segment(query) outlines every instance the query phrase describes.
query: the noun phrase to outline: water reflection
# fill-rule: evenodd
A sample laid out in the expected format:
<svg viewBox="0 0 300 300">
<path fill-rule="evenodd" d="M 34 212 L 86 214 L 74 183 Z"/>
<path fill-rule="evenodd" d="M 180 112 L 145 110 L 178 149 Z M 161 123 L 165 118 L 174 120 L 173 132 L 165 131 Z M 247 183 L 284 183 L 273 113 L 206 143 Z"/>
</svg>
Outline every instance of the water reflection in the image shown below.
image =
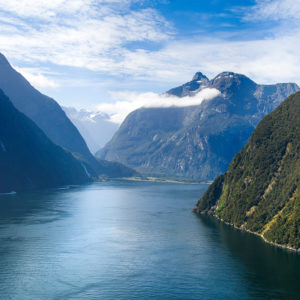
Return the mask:
<svg viewBox="0 0 300 300">
<path fill-rule="evenodd" d="M 250 284 L 249 292 L 254 298 L 271 299 L 296 299 L 300 297 L 300 254 L 289 250 L 279 248 L 266 243 L 259 237 L 246 232 L 242 232 L 215 219 L 215 218 L 207 216 L 199 216 L 201 223 L 216 232 L 219 237 L 218 240 L 219 244 L 226 246 L 230 251 L 231 256 L 246 266 L 248 271 L 243 274 L 247 278 L 247 282 Z"/>
</svg>

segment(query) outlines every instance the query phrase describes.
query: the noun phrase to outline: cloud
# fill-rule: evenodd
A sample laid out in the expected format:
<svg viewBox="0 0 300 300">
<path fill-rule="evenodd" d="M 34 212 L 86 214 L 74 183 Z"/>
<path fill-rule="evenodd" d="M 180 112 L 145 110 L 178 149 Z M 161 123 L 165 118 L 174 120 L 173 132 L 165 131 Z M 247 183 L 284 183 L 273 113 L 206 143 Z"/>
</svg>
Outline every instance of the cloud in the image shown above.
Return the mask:
<svg viewBox="0 0 300 300">
<path fill-rule="evenodd" d="M 55 88 L 59 87 L 59 84 L 55 81 L 49 78 L 44 74 L 42 72 L 40 69 L 28 68 L 22 68 L 14 67 L 17 71 L 23 75 L 30 83 L 32 85 L 36 88 Z"/>
<path fill-rule="evenodd" d="M 4 53 L 9 53 L 9 56 L 21 61 L 42 62 L 50 62 L 57 65 L 80 67 L 100 71 L 113 71 L 119 67 L 127 44 L 135 42 L 159 42 L 169 38 L 170 27 L 167 21 L 154 9 L 145 9 L 131 10 L 130 5 L 134 0 L 55 0 L 48 1 L 44 0 L 37 1 L 31 0 L 12 0 L 8 1 L 0 0 L 0 25 L 6 28 L 0 32 L 0 47 Z"/>
<path fill-rule="evenodd" d="M 256 0 L 257 4 L 246 14 L 245 19 L 248 20 L 277 20 L 275 21 L 282 20 L 287 20 L 291 21 L 291 19 L 298 19 L 299 21 L 300 15 L 300 0 Z"/>
<path fill-rule="evenodd" d="M 190 97 L 189 96 L 181 98 L 175 96 L 171 96 L 166 94 L 159 94 L 148 92 L 148 93 L 122 92 L 113 92 L 111 93 L 116 102 L 112 103 L 104 103 L 97 105 L 96 109 L 101 112 L 107 113 L 110 117 L 110 121 L 119 124 L 121 124 L 128 114 L 133 111 L 142 107 L 150 108 L 151 107 L 184 107 L 197 105 L 201 104 L 205 100 L 210 100 L 214 98 L 220 94 L 219 90 L 212 88 L 205 88 L 199 92 L 195 95 Z"/>
<path fill-rule="evenodd" d="M 127 0 L 51 0 L 53 1 L 45 0 L 12 0 L 8 1 L 4 0 L 0 0 L 0 6 L 2 10 L 18 16 L 22 18 L 34 18 L 46 20 L 57 19 L 62 15 L 69 16 L 76 14 L 82 14 L 88 13 L 92 15 L 96 13 L 95 9 L 100 5 L 111 4 L 117 4 L 114 8 L 127 6 L 133 1 Z"/>
<path fill-rule="evenodd" d="M 195 37 L 175 40 L 172 27 L 157 10 L 147 8 L 132 10 L 130 5 L 139 0 L 39 0 L 0 0 L 0 48 L 9 58 L 29 64 L 49 63 L 60 66 L 78 67 L 102 73 L 98 77 L 105 75 L 128 79 L 131 83 L 136 80 L 157 83 L 168 83 L 170 86 L 188 81 L 194 72 L 201 71 L 207 75 L 212 76 L 223 71 L 232 71 L 245 74 L 260 83 L 274 83 L 280 81 L 300 81 L 300 55 L 296 45 L 300 38 L 300 29 L 299 22 L 294 22 L 292 27 L 281 26 L 280 20 L 298 20 L 300 15 L 300 1 L 283 0 L 259 1 L 245 13 L 244 21 L 249 23 L 259 20 L 278 20 L 278 25 L 269 31 L 267 38 L 248 40 L 244 38 L 237 40 L 230 40 L 220 35 Z M 38 84 L 51 86 L 51 82 L 46 83 L 47 75 L 42 73 L 27 75 Z M 154 43 L 155 47 L 143 47 L 144 43 Z"/>
<path fill-rule="evenodd" d="M 271 83 L 281 81 L 298 81 L 300 78 L 300 55 L 298 50 L 295 46 L 295 41 L 300 41 L 300 30 L 295 30 L 290 34 L 286 33 L 286 36 L 277 36 L 262 40 L 238 41 L 209 40 L 202 42 L 187 41 L 170 43 L 167 47 L 157 53 L 152 52 L 139 58 L 140 53 L 133 54 L 132 61 L 138 61 L 142 59 L 147 67 L 148 77 L 152 71 L 152 76 L 163 77 L 170 80 L 179 80 L 185 74 L 191 73 L 191 70 L 204 72 L 209 76 L 225 71 L 232 71 L 245 74 L 252 78 L 260 83 Z M 183 82 L 188 78 L 184 78 Z"/>
</svg>

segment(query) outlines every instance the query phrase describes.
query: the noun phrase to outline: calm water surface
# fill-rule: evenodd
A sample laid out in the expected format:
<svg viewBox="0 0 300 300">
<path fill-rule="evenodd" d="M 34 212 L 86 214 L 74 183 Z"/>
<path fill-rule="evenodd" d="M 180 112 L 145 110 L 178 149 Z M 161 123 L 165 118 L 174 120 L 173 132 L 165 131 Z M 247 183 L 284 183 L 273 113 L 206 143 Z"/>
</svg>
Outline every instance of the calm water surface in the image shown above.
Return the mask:
<svg viewBox="0 0 300 300">
<path fill-rule="evenodd" d="M 0 195 L 0 299 L 254 299 L 300 299 L 300 255 L 265 244 L 258 237 L 243 233 L 207 217 L 198 217 L 192 213 L 192 208 L 208 186 L 182 184 L 127 182 L 109 182 L 68 189 L 64 189 L 28 194 Z"/>
</svg>

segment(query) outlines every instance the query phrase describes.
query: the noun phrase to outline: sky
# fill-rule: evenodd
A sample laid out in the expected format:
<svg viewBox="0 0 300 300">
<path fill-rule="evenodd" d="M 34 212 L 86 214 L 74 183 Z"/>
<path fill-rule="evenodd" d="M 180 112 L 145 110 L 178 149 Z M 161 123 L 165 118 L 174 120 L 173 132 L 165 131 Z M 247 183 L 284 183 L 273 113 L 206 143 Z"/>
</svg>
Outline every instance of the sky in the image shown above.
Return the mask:
<svg viewBox="0 0 300 300">
<path fill-rule="evenodd" d="M 119 113 L 122 107 L 127 107 L 126 114 L 149 101 L 166 101 L 159 95 L 167 90 L 191 80 L 194 73 L 200 71 L 211 78 L 224 71 L 231 71 L 245 74 L 259 83 L 294 82 L 300 84 L 300 0 L 115 0 L 0 0 L 0 50 L 18 71 L 22 73 L 37 89 L 58 101 L 61 105 L 94 110 L 101 110 L 112 115 Z M 120 123 L 124 116 L 113 120 Z"/>
</svg>

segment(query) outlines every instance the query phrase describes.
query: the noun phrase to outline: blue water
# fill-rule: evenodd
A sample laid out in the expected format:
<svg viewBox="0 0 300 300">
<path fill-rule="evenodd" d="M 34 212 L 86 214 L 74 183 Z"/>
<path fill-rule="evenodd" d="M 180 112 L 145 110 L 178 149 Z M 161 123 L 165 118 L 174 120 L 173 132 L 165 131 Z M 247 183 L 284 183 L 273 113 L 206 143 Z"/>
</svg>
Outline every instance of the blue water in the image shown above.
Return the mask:
<svg viewBox="0 0 300 300">
<path fill-rule="evenodd" d="M 195 216 L 191 210 L 208 185 L 201 185 L 160 183 L 120 182 L 97 183 L 87 186 L 32 193 L 0 196 L 0 299 L 254 299 L 300 299 L 300 255 L 286 250 L 276 248 L 263 242 L 260 238 L 247 233 L 242 233 L 211 218 Z"/>
</svg>

